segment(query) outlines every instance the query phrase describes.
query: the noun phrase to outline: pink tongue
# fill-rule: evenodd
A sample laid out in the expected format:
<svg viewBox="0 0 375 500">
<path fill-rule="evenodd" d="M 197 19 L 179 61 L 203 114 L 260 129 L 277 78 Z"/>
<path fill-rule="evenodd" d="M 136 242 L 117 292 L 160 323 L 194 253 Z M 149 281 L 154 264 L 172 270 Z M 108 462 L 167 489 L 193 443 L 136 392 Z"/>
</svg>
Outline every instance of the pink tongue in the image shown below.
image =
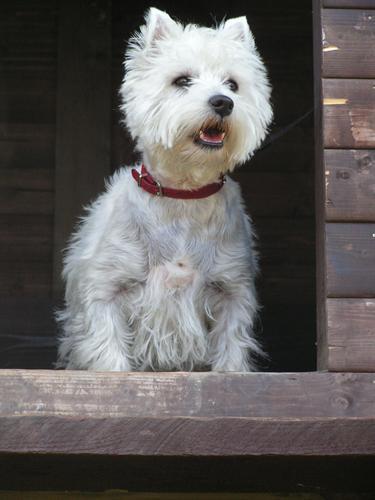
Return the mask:
<svg viewBox="0 0 375 500">
<path fill-rule="evenodd" d="M 213 134 L 203 132 L 202 137 L 203 140 L 214 143 L 218 143 L 222 142 L 223 138 L 223 133 Z"/>
</svg>

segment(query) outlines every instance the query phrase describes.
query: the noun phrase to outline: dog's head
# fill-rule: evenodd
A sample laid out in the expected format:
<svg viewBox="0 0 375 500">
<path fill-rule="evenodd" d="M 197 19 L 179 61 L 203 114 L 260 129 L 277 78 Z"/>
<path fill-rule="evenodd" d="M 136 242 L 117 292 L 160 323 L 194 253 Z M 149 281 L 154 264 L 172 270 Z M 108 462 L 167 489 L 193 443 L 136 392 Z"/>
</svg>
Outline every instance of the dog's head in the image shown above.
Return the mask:
<svg viewBox="0 0 375 500">
<path fill-rule="evenodd" d="M 215 28 L 207 28 L 190 25 L 184 26 L 173 20 L 164 12 L 151 8 L 146 16 L 146 24 L 130 40 L 125 62 L 126 74 L 120 90 L 127 126 L 138 147 L 154 165 L 163 170 L 166 177 L 173 175 L 190 177 L 198 184 L 232 169 L 249 158 L 262 142 L 272 117 L 270 102 L 270 90 L 264 65 L 257 52 L 254 41 L 245 17 L 230 19 Z"/>
</svg>

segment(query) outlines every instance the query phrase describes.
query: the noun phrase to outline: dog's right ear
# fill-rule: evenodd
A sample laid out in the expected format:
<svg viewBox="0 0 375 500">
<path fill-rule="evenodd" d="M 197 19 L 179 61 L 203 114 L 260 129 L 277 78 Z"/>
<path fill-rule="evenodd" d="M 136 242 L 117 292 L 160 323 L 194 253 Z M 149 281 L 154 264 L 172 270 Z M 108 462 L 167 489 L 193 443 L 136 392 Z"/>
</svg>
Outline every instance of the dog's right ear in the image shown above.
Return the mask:
<svg viewBox="0 0 375 500">
<path fill-rule="evenodd" d="M 167 38 L 175 32 L 177 27 L 177 23 L 165 12 L 151 6 L 145 17 L 146 22 L 145 31 L 145 46 L 148 47 L 152 46 L 156 42 L 161 39 Z"/>
</svg>

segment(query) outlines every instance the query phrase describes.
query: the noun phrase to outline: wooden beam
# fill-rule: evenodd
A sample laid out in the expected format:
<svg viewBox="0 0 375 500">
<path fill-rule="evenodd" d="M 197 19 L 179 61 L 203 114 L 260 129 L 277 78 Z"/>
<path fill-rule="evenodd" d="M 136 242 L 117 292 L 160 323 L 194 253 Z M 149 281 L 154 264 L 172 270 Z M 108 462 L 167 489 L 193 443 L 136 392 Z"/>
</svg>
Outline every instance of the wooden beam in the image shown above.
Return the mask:
<svg viewBox="0 0 375 500">
<path fill-rule="evenodd" d="M 362 456 L 375 454 L 375 417 L 367 418 L 273 418 L 214 417 L 208 418 L 182 417 L 163 418 L 159 417 L 150 418 L 146 417 L 95 418 L 85 419 L 77 415 L 75 419 L 58 416 L 40 417 L 0 417 L 0 453 L 49 453 L 136 456 L 216 456 L 220 457 L 235 456 L 281 455 L 288 456 Z"/>
<path fill-rule="evenodd" d="M 375 176 L 375 152 L 371 150 L 325 150 L 324 155 L 326 185 L 325 209 L 326 207 L 326 219 L 334 221 L 366 221 L 370 222 L 375 221 L 375 207 L 374 198 Z"/>
<path fill-rule="evenodd" d="M 59 295 L 62 287 L 60 279 L 62 254 L 77 218 L 82 212 L 82 207 L 94 199 L 104 186 L 104 179 L 110 172 L 111 93 L 111 76 L 110 39 L 111 13 L 109 0 L 100 0 L 93 2 L 86 0 L 68 0 L 60 3 L 59 20 L 58 72 L 56 150 L 54 257 L 54 295 Z"/>
<path fill-rule="evenodd" d="M 375 16 L 373 11 L 358 10 L 322 9 L 322 20 L 324 37 L 323 44 L 323 76 L 335 78 L 375 78 L 375 55 L 374 44 Z"/>
<path fill-rule="evenodd" d="M 327 299 L 328 325 L 328 348 L 329 352 L 328 361 L 328 370 L 335 371 L 375 372 L 375 299 Z"/>
<path fill-rule="evenodd" d="M 375 131 L 374 127 L 375 119 L 375 101 L 374 97 L 375 79 L 323 79 L 323 103 L 324 147 L 329 148 L 347 149 L 350 148 L 356 149 L 360 148 L 367 149 L 371 149 L 375 147 Z"/>
<path fill-rule="evenodd" d="M 321 15 L 321 0 L 313 0 L 313 35 L 314 77 L 314 141 L 315 149 L 314 153 L 315 191 L 315 208 L 316 212 L 315 219 L 316 249 L 316 304 L 317 326 L 317 364 L 319 369 L 326 369 L 327 359 L 326 318 L 326 267 L 325 222 L 325 213 L 324 209 L 325 195 L 325 183 L 323 153 L 323 122 L 322 99 L 323 99 L 321 74 L 322 70 L 322 38 Z"/>
<path fill-rule="evenodd" d="M 375 224 L 355 223 L 356 224 L 344 223 L 327 223 L 326 228 L 327 264 L 327 295 L 330 297 L 353 297 L 351 298 L 375 297 Z"/>
<path fill-rule="evenodd" d="M 297 373 L 263 373 L 165 372 L 106 372 L 27 370 L 0 370 L 0 417 L 55 417 L 91 419 L 146 418 L 177 418 L 181 417 L 208 418 L 264 418 L 317 419 L 349 417 L 364 418 L 375 416 L 375 391 L 374 376 L 370 374 L 339 374 L 315 372 Z M 350 404 L 351 398 L 355 399 L 355 405 Z M 348 404 L 341 404 L 344 399 L 348 399 Z M 15 398 L 16 393 L 21 397 Z"/>
<path fill-rule="evenodd" d="M 246 456 L 261 455 L 316 456 L 367 455 L 375 452 L 375 389 L 373 374 L 296 373 L 286 374 L 152 373 L 107 373 L 4 370 L 0 372 L 0 453 L 48 453 L 149 456 Z"/>
</svg>

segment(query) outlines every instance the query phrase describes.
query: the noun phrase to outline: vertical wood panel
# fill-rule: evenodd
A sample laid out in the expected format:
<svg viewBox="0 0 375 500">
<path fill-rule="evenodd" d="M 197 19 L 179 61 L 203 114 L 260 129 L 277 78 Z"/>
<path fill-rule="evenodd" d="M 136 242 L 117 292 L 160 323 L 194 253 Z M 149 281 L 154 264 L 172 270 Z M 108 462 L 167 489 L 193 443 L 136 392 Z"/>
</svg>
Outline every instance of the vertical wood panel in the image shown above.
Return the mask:
<svg viewBox="0 0 375 500">
<path fill-rule="evenodd" d="M 82 205 L 91 202 L 104 187 L 103 178 L 110 173 L 111 78 L 110 35 L 110 0 L 98 0 L 94 2 L 87 0 L 64 0 L 60 5 L 58 65 L 57 125 L 56 142 L 56 179 L 54 246 L 54 291 L 57 296 L 62 288 L 60 279 L 62 251 L 73 228 L 75 219 L 82 211 Z"/>
<path fill-rule="evenodd" d="M 326 323 L 326 284 L 325 229 L 324 198 L 325 200 L 323 158 L 322 95 L 322 82 L 321 78 L 322 66 L 322 57 L 321 0 L 313 0 L 313 28 L 314 66 L 314 129 L 315 151 L 315 199 L 316 221 L 316 299 L 317 305 L 316 309 L 317 313 L 317 364 L 319 369 L 326 369 L 328 355 L 326 334 L 327 330 Z"/>
</svg>

